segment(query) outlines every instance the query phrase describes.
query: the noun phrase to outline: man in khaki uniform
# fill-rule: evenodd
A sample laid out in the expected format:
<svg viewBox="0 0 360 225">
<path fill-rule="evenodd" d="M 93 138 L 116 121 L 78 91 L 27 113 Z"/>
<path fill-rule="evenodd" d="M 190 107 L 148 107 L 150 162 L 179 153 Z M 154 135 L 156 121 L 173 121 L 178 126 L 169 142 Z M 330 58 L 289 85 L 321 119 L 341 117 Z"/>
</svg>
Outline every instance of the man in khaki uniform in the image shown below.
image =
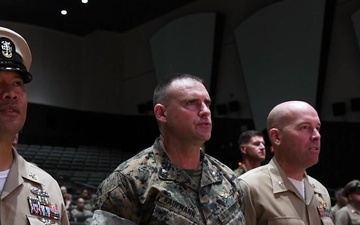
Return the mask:
<svg viewBox="0 0 360 225">
<path fill-rule="evenodd" d="M 0 210 L 0 225 L 7 225 L 49 224 L 57 224 L 68 225 L 69 223 L 65 210 L 64 203 L 60 189 L 57 182 L 46 172 L 34 165 L 28 162 L 16 152 L 16 147 L 13 142 L 17 135 L 24 125 L 26 117 L 27 107 L 27 97 L 24 84 L 28 83 L 33 79 L 29 71 L 32 59 L 31 52 L 26 41 L 18 33 L 6 28 L 0 27 L 0 191 L 1 195 Z"/>
<path fill-rule="evenodd" d="M 360 223 L 360 181 L 358 180 L 353 180 L 344 186 L 343 193 L 342 193 L 348 200 L 348 204 L 337 211 L 335 218 L 335 225 L 359 225 Z"/>
<path fill-rule="evenodd" d="M 334 214 L 335 215 L 338 210 L 347 205 L 348 201 L 346 197 L 344 196 L 343 195 L 343 190 L 345 189 L 341 188 L 337 188 L 339 189 L 336 189 L 335 194 L 335 198 L 336 202 L 335 205 L 333 205 L 331 209 Z"/>
<path fill-rule="evenodd" d="M 302 101 L 289 101 L 280 104 L 271 110 L 267 120 L 267 128 L 270 140 L 274 149 L 274 156 L 268 164 L 254 169 L 244 174 L 239 177 L 241 186 L 245 193 L 245 203 L 244 212 L 246 225 L 279 225 L 283 224 L 300 225 L 333 225 L 333 215 L 331 211 L 331 205 L 329 193 L 325 187 L 319 182 L 308 175 L 305 170 L 317 163 L 320 151 L 320 120 L 317 113 L 313 107 L 307 103 Z"/>
</svg>

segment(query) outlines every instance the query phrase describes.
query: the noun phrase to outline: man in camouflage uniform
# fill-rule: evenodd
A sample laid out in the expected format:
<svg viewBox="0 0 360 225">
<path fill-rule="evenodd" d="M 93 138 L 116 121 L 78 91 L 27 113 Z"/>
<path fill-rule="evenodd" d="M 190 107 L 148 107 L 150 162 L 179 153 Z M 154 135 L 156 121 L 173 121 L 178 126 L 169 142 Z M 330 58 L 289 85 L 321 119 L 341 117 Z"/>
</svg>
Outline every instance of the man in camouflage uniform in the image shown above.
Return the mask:
<svg viewBox="0 0 360 225">
<path fill-rule="evenodd" d="M 241 210 L 243 194 L 238 183 L 236 175 L 226 166 L 214 158 L 204 153 L 203 144 L 210 138 L 212 129 L 211 114 L 209 107 L 211 101 L 208 93 L 201 79 L 187 74 L 174 74 L 157 86 L 154 92 L 154 114 L 157 120 L 161 136 L 157 138 L 152 146 L 142 151 L 130 159 L 124 162 L 106 179 L 101 183 L 97 192 L 97 196 L 94 200 L 94 214 L 92 224 L 212 224 L 244 224 L 244 218 Z"/>
<path fill-rule="evenodd" d="M 240 163 L 238 168 L 233 171 L 238 176 L 248 171 L 257 167 L 261 166 L 266 157 L 265 141 L 263 135 L 260 131 L 253 130 L 243 131 L 239 137 L 238 144 L 239 148 L 242 158 L 242 162 Z"/>
</svg>

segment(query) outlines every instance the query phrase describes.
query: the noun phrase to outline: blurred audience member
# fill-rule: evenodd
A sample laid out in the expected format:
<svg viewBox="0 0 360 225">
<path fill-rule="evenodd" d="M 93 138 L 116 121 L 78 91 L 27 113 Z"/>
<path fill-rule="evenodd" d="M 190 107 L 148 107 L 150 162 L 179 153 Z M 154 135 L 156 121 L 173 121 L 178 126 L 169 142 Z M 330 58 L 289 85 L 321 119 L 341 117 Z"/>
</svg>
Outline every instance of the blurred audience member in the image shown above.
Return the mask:
<svg viewBox="0 0 360 225">
<path fill-rule="evenodd" d="M 62 195 L 64 196 L 65 209 L 66 208 L 68 210 L 72 210 L 73 207 L 74 209 L 74 205 L 72 203 L 73 199 L 71 194 L 70 193 L 66 193 Z"/>
<path fill-rule="evenodd" d="M 85 201 L 90 200 L 90 196 L 89 192 L 85 187 L 81 192 L 80 197 L 84 199 Z"/>
<path fill-rule="evenodd" d="M 243 132 L 240 136 L 238 142 L 240 152 L 242 157 L 242 161 L 238 168 L 234 170 L 235 174 L 239 176 L 247 171 L 260 166 L 265 159 L 266 155 L 265 142 L 262 133 L 258 131 L 254 130 L 250 130 Z"/>
<path fill-rule="evenodd" d="M 348 204 L 340 209 L 339 209 L 335 215 L 335 225 L 356 225 L 360 224 L 360 181 L 358 180 L 353 180 L 351 181 L 345 185 L 343 192 L 343 196 L 347 197 L 348 203 Z"/>
<path fill-rule="evenodd" d="M 342 195 L 343 191 L 343 188 L 338 188 L 337 190 L 336 188 L 335 194 L 335 198 L 336 202 L 334 206 L 331 209 L 334 214 L 335 215 L 338 210 L 343 207 L 346 206 L 347 202 L 348 202 L 346 197 Z"/>
<path fill-rule="evenodd" d="M 92 217 L 93 213 L 92 211 L 85 209 L 85 201 L 81 196 L 77 201 L 76 206 L 75 208 L 71 210 L 71 214 L 73 218 L 74 221 L 80 222 L 84 222 L 87 218 Z"/>
<path fill-rule="evenodd" d="M 67 191 L 67 187 L 63 185 L 60 187 L 60 189 L 63 196 L 64 196 L 65 193 L 69 193 Z"/>
<path fill-rule="evenodd" d="M 91 198 L 92 196 L 89 191 L 89 190 L 85 188 L 83 189 L 82 190 L 80 196 L 82 198 L 85 200 L 85 209 L 90 210 L 92 210 L 91 202 Z"/>
<path fill-rule="evenodd" d="M 71 213 L 69 209 L 67 209 L 66 212 L 68 218 L 70 222 L 74 221 L 72 217 Z"/>
</svg>

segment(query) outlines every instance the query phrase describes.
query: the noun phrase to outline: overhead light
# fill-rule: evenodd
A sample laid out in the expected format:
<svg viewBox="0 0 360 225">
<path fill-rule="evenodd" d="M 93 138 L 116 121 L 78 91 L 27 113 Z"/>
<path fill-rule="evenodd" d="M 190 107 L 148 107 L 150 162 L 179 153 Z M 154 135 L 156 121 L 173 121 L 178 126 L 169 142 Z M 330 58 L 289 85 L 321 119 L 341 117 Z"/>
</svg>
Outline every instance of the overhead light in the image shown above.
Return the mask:
<svg viewBox="0 0 360 225">
<path fill-rule="evenodd" d="M 62 11 L 61 9 L 61 14 L 64 15 L 68 14 L 67 13 L 67 10 L 63 9 Z"/>
<path fill-rule="evenodd" d="M 83 4 L 84 2 L 84 4 L 88 3 L 88 0 L 81 0 Z"/>
</svg>

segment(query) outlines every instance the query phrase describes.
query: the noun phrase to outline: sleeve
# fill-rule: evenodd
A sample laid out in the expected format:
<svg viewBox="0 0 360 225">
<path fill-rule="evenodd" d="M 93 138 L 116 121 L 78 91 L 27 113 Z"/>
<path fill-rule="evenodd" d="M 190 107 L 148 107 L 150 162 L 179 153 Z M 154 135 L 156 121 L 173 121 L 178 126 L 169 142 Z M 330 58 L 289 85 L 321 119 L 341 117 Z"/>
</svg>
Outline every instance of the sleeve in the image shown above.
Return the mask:
<svg viewBox="0 0 360 225">
<path fill-rule="evenodd" d="M 61 208 L 62 212 L 60 213 L 62 214 L 60 224 L 63 225 L 70 225 L 69 219 L 65 208 L 65 205 L 62 205 Z"/>
<path fill-rule="evenodd" d="M 336 212 L 335 219 L 335 225 L 341 225 L 350 224 L 349 218 L 348 214 L 346 210 L 339 210 Z"/>
<path fill-rule="evenodd" d="M 139 222 L 141 218 L 141 206 L 135 193 L 129 181 L 125 175 L 118 171 L 115 171 L 99 185 L 99 187 L 96 193 L 96 196 L 93 201 L 93 210 L 99 210 L 108 212 L 113 214 L 119 217 L 132 221 Z"/>
<path fill-rule="evenodd" d="M 123 218 L 119 217 L 118 216 L 108 212 L 100 210 L 96 210 L 95 209 L 94 214 L 90 223 L 90 225 L 104 225 L 102 224 L 111 225 L 135 225 L 137 224 L 133 222 Z"/>
<path fill-rule="evenodd" d="M 244 203 L 242 207 L 242 210 L 245 218 L 246 224 L 247 225 L 256 225 L 256 212 L 255 210 L 251 193 L 251 189 L 247 183 L 243 180 L 239 178 L 239 182 L 243 192 L 244 192 Z"/>
</svg>

